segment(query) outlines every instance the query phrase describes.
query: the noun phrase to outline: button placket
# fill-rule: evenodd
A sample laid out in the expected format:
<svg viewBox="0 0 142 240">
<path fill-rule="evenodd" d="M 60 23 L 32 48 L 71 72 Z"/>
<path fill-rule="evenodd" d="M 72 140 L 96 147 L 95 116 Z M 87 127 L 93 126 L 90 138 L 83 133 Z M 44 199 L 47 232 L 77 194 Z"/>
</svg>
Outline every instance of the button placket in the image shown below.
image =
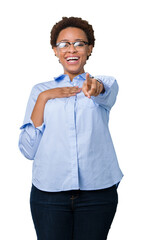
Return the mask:
<svg viewBox="0 0 142 240">
<path fill-rule="evenodd" d="M 79 186 L 78 168 L 77 153 L 76 133 L 75 120 L 75 97 L 71 97 L 73 98 L 69 98 L 66 110 L 67 116 L 68 135 L 70 140 L 69 144 L 70 146 L 71 159 L 72 159 L 71 163 L 71 167 L 72 183 L 72 187 L 74 188 L 78 188 Z"/>
</svg>

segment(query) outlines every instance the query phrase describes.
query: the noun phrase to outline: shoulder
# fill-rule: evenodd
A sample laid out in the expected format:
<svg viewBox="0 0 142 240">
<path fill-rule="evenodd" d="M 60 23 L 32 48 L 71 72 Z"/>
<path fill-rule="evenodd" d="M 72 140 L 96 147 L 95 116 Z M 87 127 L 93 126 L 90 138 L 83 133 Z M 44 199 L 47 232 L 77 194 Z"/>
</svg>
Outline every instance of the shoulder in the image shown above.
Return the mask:
<svg viewBox="0 0 142 240">
<path fill-rule="evenodd" d="M 34 94 L 36 95 L 46 90 L 56 87 L 56 82 L 53 80 L 49 81 L 47 81 L 38 83 L 36 84 L 32 87 L 32 92 L 31 90 L 32 94 Z"/>
</svg>

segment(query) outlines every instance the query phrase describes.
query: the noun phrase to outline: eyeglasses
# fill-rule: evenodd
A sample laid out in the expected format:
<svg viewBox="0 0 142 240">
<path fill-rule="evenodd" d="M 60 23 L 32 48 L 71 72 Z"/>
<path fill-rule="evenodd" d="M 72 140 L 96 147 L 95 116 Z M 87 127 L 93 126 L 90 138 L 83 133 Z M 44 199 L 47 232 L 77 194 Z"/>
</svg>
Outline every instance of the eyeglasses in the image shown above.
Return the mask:
<svg viewBox="0 0 142 240">
<path fill-rule="evenodd" d="M 88 42 L 84 41 L 78 41 L 74 42 L 60 42 L 55 45 L 63 52 L 66 52 L 69 48 L 71 45 L 72 44 L 73 44 L 76 50 L 79 51 L 83 51 L 85 46 L 85 45 L 90 44 Z"/>
</svg>

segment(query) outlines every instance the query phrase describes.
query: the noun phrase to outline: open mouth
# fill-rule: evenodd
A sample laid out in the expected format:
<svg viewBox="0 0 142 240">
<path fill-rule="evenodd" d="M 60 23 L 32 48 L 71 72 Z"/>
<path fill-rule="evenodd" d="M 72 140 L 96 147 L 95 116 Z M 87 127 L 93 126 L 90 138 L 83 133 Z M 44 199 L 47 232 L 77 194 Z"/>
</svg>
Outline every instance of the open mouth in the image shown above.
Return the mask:
<svg viewBox="0 0 142 240">
<path fill-rule="evenodd" d="M 68 63 L 77 63 L 79 59 L 79 57 L 67 57 L 66 59 Z"/>
</svg>

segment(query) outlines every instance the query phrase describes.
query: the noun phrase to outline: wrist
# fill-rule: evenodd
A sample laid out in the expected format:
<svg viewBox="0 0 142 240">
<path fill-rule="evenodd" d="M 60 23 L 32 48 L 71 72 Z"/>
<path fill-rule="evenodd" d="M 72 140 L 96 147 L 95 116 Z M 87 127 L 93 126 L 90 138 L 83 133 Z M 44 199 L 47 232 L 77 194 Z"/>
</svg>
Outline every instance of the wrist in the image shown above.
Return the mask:
<svg viewBox="0 0 142 240">
<path fill-rule="evenodd" d="M 103 94 L 105 91 L 105 89 L 103 83 L 102 84 L 102 91 L 99 93 Z"/>
<path fill-rule="evenodd" d="M 98 78 L 95 79 L 102 85 L 102 91 L 99 93 L 104 93 L 105 91 L 104 85 L 102 81 Z"/>
<path fill-rule="evenodd" d="M 40 101 L 44 103 L 45 104 L 50 98 L 47 94 L 47 90 L 42 92 L 41 92 L 38 97 Z"/>
</svg>

